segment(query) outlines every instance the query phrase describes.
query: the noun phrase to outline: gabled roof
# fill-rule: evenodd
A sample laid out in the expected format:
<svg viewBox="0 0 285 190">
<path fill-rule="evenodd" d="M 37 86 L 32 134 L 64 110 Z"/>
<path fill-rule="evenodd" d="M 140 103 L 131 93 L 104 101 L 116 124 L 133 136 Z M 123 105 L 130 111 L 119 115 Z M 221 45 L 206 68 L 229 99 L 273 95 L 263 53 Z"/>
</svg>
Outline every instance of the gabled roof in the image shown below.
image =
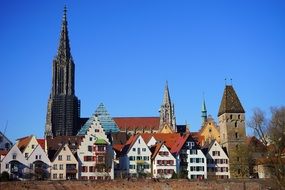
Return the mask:
<svg viewBox="0 0 285 190">
<path fill-rule="evenodd" d="M 239 99 L 232 85 L 226 85 L 225 90 L 224 88 L 224 93 L 222 98 L 219 110 L 218 115 L 219 116 L 225 113 L 245 113 L 245 112 Z"/>
<path fill-rule="evenodd" d="M 41 147 L 44 151 L 45 149 L 45 143 L 46 143 L 45 139 L 36 139 L 38 143 Z"/>
<path fill-rule="evenodd" d="M 161 148 L 163 144 L 164 143 L 159 142 L 157 143 L 150 148 L 150 150 L 152 154 L 151 159 L 154 159 L 158 153 Z"/>
<path fill-rule="evenodd" d="M 117 125 L 112 118 L 108 112 L 106 108 L 102 102 L 98 107 L 96 111 L 95 110 L 95 115 L 99 117 L 98 118 L 105 132 L 107 133 L 111 132 L 112 133 L 119 132 L 119 127 L 118 129 Z"/>
<path fill-rule="evenodd" d="M 202 146 L 200 145 L 204 144 L 205 140 L 205 136 L 201 135 L 201 133 L 199 132 L 192 132 L 190 133 L 192 137 L 199 146 Z"/>
<path fill-rule="evenodd" d="M 113 118 L 118 127 L 121 131 L 130 130 L 136 130 L 134 129 L 143 130 L 149 130 L 149 131 L 153 130 L 157 130 L 159 129 L 160 121 L 160 117 L 115 117 Z"/>
<path fill-rule="evenodd" d="M 23 153 L 23 151 L 24 151 L 31 140 L 33 136 L 31 135 L 32 136 L 28 136 L 18 139 L 18 144 L 17 145 L 20 151 Z"/>
<path fill-rule="evenodd" d="M 49 153 L 52 149 L 54 151 L 58 150 L 61 145 L 66 144 L 67 144 L 72 152 L 75 152 L 78 148 L 82 141 L 84 137 L 85 136 L 59 136 L 52 138 L 48 138 L 47 141 L 47 148 Z"/>
<path fill-rule="evenodd" d="M 137 139 L 140 135 L 134 135 L 132 136 L 131 136 L 122 149 L 121 153 L 122 155 L 127 154 L 136 141 Z"/>
<path fill-rule="evenodd" d="M 7 155 L 9 151 L 5 150 L 0 150 L 0 156 L 6 156 Z M 1 160 L 0 159 L 0 161 L 1 161 Z"/>
<path fill-rule="evenodd" d="M 62 144 L 57 150 L 49 150 L 48 152 L 48 156 L 51 162 L 53 162 L 57 157 L 63 148 L 63 146 L 64 148 L 66 144 Z"/>
<path fill-rule="evenodd" d="M 151 138 L 151 136 L 155 138 L 157 141 L 164 142 L 164 144 L 168 147 L 169 151 L 173 154 L 177 154 L 181 149 L 185 143 L 188 138 L 190 134 L 185 134 L 181 135 L 178 133 L 153 133 L 151 134 L 145 133 L 140 135 L 142 136 L 146 143 L 146 140 Z"/>
</svg>

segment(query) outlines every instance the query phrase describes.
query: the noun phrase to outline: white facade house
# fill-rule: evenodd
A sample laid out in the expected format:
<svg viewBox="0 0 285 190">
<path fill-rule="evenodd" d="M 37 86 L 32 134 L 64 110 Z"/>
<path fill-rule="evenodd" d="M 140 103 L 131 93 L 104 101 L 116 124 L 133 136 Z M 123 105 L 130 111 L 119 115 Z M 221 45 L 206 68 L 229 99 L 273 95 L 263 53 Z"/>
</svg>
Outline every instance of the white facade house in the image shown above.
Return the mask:
<svg viewBox="0 0 285 190">
<path fill-rule="evenodd" d="M 28 162 L 30 166 L 30 174 L 33 174 L 34 177 L 38 179 L 44 179 L 49 178 L 51 163 L 49 159 L 47 154 L 42 147 L 38 144 L 27 159 Z"/>
<path fill-rule="evenodd" d="M 101 122 L 98 116 L 95 112 L 84 125 L 78 133 L 77 136 L 83 136 L 82 142 L 79 146 L 77 151 L 79 166 L 80 174 L 79 178 L 83 180 L 114 179 L 114 163 L 113 165 L 114 157 L 114 153 L 113 149 L 105 132 Z"/>
<path fill-rule="evenodd" d="M 51 180 L 59 180 L 74 179 L 78 179 L 78 162 L 74 155 L 67 144 L 62 144 L 64 145 L 60 146 L 53 156 L 51 164 L 52 164 L 51 172 Z"/>
<path fill-rule="evenodd" d="M 120 169 L 124 171 L 131 176 L 146 175 L 151 175 L 151 152 L 148 147 L 147 145 L 141 136 L 142 135 L 134 135 L 129 139 L 123 148 L 122 151 L 120 159 Z"/>
<path fill-rule="evenodd" d="M 2 159 L 1 164 L 1 173 L 5 171 L 9 173 L 12 178 L 21 179 L 25 178 L 25 174 L 29 169 L 29 164 L 27 160 L 25 158 L 22 153 L 19 149 L 17 145 L 15 144 L 10 150 L 6 156 Z"/>
<path fill-rule="evenodd" d="M 10 150 L 12 148 L 13 144 L 0 130 L 0 150 Z"/>
<path fill-rule="evenodd" d="M 225 179 L 230 178 L 229 165 L 229 159 L 227 155 L 224 150 L 216 140 L 213 140 L 209 145 L 204 148 L 203 149 L 203 150 L 206 155 L 207 160 L 207 164 L 208 178 L 212 178 Z"/>
<path fill-rule="evenodd" d="M 187 155 L 188 169 L 187 167 L 188 173 L 188 179 L 207 179 L 207 161 L 206 157 L 202 151 L 198 146 L 194 140 L 192 141 L 187 141 L 186 144 L 187 148 L 188 146 L 187 153 L 188 157 Z"/>
<path fill-rule="evenodd" d="M 164 143 L 157 143 L 151 147 L 152 157 L 152 176 L 155 178 L 171 178 L 174 172 L 175 174 L 176 172 L 176 161 L 175 157 L 171 154 L 169 150 Z"/>
</svg>

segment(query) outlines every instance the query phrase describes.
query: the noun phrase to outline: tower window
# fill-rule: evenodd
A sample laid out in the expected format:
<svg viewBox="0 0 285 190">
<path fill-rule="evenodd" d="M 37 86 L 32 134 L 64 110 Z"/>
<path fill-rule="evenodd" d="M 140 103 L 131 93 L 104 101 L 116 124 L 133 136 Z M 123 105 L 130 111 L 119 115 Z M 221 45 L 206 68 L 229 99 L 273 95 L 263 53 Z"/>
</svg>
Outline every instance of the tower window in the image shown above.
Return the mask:
<svg viewBox="0 0 285 190">
<path fill-rule="evenodd" d="M 238 133 L 236 131 L 235 136 L 237 140 L 238 138 Z"/>
<path fill-rule="evenodd" d="M 237 127 L 237 120 L 235 123 L 235 127 Z"/>
<path fill-rule="evenodd" d="M 231 113 L 230 118 L 231 120 L 233 117 Z"/>
<path fill-rule="evenodd" d="M 240 119 L 240 115 L 238 115 L 238 119 Z"/>
</svg>

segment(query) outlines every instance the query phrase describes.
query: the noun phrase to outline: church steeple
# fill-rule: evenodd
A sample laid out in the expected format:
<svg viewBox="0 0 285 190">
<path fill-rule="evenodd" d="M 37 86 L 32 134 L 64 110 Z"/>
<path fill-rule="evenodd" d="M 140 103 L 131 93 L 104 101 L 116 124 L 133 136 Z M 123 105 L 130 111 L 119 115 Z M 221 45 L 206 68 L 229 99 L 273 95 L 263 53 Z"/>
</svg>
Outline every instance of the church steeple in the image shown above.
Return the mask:
<svg viewBox="0 0 285 190">
<path fill-rule="evenodd" d="M 80 112 L 80 102 L 75 95 L 75 87 L 74 83 L 75 73 L 75 66 L 71 55 L 70 48 L 67 23 L 67 10 L 65 5 L 63 13 L 61 28 L 59 43 L 57 53 L 53 61 L 52 71 L 52 88 L 48 102 L 48 106 L 46 120 L 46 125 L 45 136 L 68 136 L 77 134 L 79 126 Z"/>
<path fill-rule="evenodd" d="M 168 85 L 168 81 L 166 81 L 165 89 L 164 90 L 163 103 L 161 104 L 166 105 L 171 105 L 171 101 L 169 91 Z"/>
<path fill-rule="evenodd" d="M 174 109 L 174 104 L 171 104 L 171 100 L 168 86 L 168 82 L 166 80 L 166 83 L 164 91 L 163 100 L 160 111 L 160 130 L 164 130 L 165 132 L 165 127 L 168 128 L 169 128 L 173 131 L 172 132 L 176 131 L 176 121 Z"/>
<path fill-rule="evenodd" d="M 71 58 L 70 48 L 69 41 L 68 32 L 67 23 L 68 25 L 67 18 L 67 10 L 66 5 L 64 8 L 62 21 L 61 30 L 59 45 L 57 55 L 59 57 L 66 62 Z"/>
<path fill-rule="evenodd" d="M 207 119 L 207 111 L 206 107 L 205 98 L 203 98 L 202 109 L 201 110 L 202 116 L 201 114 L 202 119 L 202 123 L 203 125 L 205 121 L 206 123 Z"/>
<path fill-rule="evenodd" d="M 74 95 L 74 66 L 75 68 L 74 63 L 71 54 L 69 40 L 67 22 L 67 12 L 66 5 L 64 8 L 62 21 L 60 37 L 59 44 L 56 57 L 55 58 L 53 62 L 53 87 L 52 91 L 53 95 Z"/>
</svg>

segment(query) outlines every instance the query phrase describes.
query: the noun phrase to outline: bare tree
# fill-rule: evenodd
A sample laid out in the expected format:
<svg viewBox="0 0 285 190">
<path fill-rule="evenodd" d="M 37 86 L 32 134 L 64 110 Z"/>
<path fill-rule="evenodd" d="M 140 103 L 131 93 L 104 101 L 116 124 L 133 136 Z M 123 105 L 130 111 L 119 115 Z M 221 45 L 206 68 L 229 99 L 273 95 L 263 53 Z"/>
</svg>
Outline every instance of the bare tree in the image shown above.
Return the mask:
<svg viewBox="0 0 285 190">
<path fill-rule="evenodd" d="M 267 136 L 266 134 L 268 130 L 268 124 L 267 120 L 265 116 L 265 114 L 261 109 L 257 108 L 255 108 L 253 112 L 253 115 L 250 121 L 248 122 L 248 126 L 253 129 L 255 134 L 264 145 L 267 146 L 268 144 Z"/>
<path fill-rule="evenodd" d="M 266 153 L 267 164 L 271 167 L 271 171 L 272 177 L 274 177 L 281 188 L 285 188 L 285 107 L 281 107 L 277 108 L 271 108 L 271 119 L 267 120 L 264 112 L 259 109 L 255 109 L 252 117 L 248 125 L 249 127 L 253 129 L 257 137 L 267 148 Z"/>
</svg>

